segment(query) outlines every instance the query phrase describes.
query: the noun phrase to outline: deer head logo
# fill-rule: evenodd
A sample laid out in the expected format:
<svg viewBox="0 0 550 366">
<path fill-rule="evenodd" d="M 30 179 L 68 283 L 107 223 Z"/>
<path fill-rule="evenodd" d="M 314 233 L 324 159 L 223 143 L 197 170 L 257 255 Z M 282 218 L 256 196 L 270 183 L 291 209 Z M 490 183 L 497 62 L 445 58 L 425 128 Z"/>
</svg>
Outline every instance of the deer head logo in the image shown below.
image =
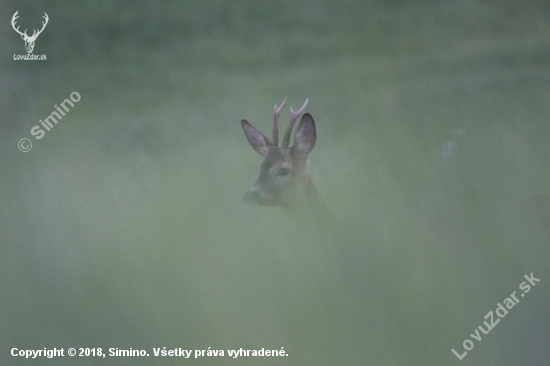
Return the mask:
<svg viewBox="0 0 550 366">
<path fill-rule="evenodd" d="M 11 24 L 14 30 L 19 34 L 20 34 L 25 43 L 26 53 L 31 54 L 34 48 L 35 42 L 38 36 L 44 29 L 47 24 L 49 19 L 46 12 L 44 16 L 45 21 L 42 24 L 42 28 L 39 30 L 35 30 L 31 36 L 27 35 L 26 28 L 24 32 L 19 31 L 19 26 L 16 27 L 16 20 L 19 16 L 18 15 L 18 11 L 16 11 L 12 18 Z"/>
</svg>

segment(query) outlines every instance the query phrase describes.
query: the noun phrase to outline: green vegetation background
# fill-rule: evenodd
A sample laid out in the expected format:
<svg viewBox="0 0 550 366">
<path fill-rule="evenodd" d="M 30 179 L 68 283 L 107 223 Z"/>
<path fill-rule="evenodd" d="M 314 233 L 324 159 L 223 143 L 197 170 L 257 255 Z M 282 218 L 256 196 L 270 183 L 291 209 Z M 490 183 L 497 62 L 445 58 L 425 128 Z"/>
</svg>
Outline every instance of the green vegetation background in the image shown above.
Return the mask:
<svg viewBox="0 0 550 366">
<path fill-rule="evenodd" d="M 465 365 L 543 365 L 548 359 L 549 326 L 550 128 L 550 5 L 546 2 L 458 0 L 434 1 L 107 1 L 6 1 L 0 5 L 0 282 L 0 364 L 28 364 L 9 355 L 10 348 L 87 347 L 146 349 L 152 355 L 152 347 L 195 349 L 286 349 L 287 358 L 110 359 L 108 364 L 287 365 L 442 365 L 458 362 L 450 348 L 463 352 L 462 343 L 482 323 L 484 315 L 514 291 L 527 273 L 542 280 L 461 362 Z M 318 141 L 310 157 L 312 174 L 330 211 L 291 220 L 278 209 L 246 207 L 241 196 L 254 181 L 260 158 L 249 146 L 239 124 L 244 117 L 265 132 L 270 130 L 272 108 L 287 95 L 294 109 L 309 97 L 308 110 L 316 120 Z M 23 42 L 10 26 L 11 16 L 19 9 L 21 29 L 38 29 L 45 11 L 50 20 L 36 42 L 34 54 L 47 54 L 48 61 L 13 61 L 13 54 L 25 54 Z M 76 90 L 83 98 L 42 140 L 34 140 L 29 130 Z M 93 358 L 39 360 L 51 365 L 100 364 Z M 32 140 L 33 150 L 22 154 L 16 146 L 23 136 Z"/>
</svg>

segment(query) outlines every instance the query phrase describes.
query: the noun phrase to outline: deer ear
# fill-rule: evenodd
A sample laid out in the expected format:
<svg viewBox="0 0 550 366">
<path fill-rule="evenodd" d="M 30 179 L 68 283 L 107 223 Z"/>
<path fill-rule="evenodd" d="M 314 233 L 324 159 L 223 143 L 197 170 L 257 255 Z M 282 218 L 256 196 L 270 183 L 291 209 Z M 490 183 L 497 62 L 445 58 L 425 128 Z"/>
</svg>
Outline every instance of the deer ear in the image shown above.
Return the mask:
<svg viewBox="0 0 550 366">
<path fill-rule="evenodd" d="M 316 129 L 314 121 L 312 117 L 309 113 L 305 113 L 302 117 L 295 133 L 295 141 L 291 151 L 301 155 L 307 155 L 314 148 L 316 140 Z"/>
<path fill-rule="evenodd" d="M 268 137 L 254 127 L 247 121 L 243 119 L 241 122 L 242 127 L 247 138 L 250 144 L 255 151 L 259 154 L 265 158 L 269 151 L 269 147 L 273 146 L 273 141 Z"/>
</svg>

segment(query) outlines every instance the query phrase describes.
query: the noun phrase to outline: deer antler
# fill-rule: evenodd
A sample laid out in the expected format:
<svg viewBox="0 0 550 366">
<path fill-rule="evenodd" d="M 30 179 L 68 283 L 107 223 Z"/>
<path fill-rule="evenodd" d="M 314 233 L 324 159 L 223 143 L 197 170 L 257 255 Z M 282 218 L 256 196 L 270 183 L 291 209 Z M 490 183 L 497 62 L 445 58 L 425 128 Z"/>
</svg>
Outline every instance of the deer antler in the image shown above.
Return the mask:
<svg viewBox="0 0 550 366">
<path fill-rule="evenodd" d="M 302 114 L 306 107 L 308 103 L 308 99 L 306 98 L 305 102 L 299 110 L 295 112 L 291 109 L 290 108 L 291 116 L 287 129 L 286 129 L 284 138 L 282 143 L 282 147 L 284 148 L 288 147 L 294 123 L 299 116 L 301 114 Z"/>
<path fill-rule="evenodd" d="M 16 29 L 16 20 L 19 16 L 18 13 L 18 9 L 14 15 L 13 15 L 12 19 L 11 24 L 14 30 L 18 33 L 26 40 L 35 40 L 42 31 L 43 31 L 49 20 L 49 18 L 46 13 L 43 17 L 45 20 L 42 24 L 42 28 L 39 30 L 34 30 L 32 36 L 28 36 L 26 32 L 27 30 L 26 28 L 24 32 L 19 31 L 19 27 L 18 25 Z"/>
<path fill-rule="evenodd" d="M 45 20 L 45 22 L 42 22 L 42 29 L 41 27 L 40 31 L 34 30 L 33 35 L 32 34 L 31 38 L 37 38 L 39 34 L 43 31 L 49 20 L 49 18 L 45 12 L 45 15 L 43 17 Z M 36 36 L 35 34 L 36 32 Z"/>
<path fill-rule="evenodd" d="M 19 27 L 18 25 L 16 29 L 16 20 L 19 16 L 18 15 L 18 9 L 13 16 L 12 19 L 11 23 L 12 27 L 16 32 L 22 36 L 26 36 L 29 37 L 26 34 L 26 28 L 24 33 L 20 31 L 19 32 Z"/>
<path fill-rule="evenodd" d="M 278 120 L 281 112 L 284 108 L 286 104 L 287 100 L 287 96 L 285 98 L 279 107 L 275 104 L 274 113 L 274 119 L 272 137 L 273 135 L 273 146 L 278 146 Z"/>
</svg>

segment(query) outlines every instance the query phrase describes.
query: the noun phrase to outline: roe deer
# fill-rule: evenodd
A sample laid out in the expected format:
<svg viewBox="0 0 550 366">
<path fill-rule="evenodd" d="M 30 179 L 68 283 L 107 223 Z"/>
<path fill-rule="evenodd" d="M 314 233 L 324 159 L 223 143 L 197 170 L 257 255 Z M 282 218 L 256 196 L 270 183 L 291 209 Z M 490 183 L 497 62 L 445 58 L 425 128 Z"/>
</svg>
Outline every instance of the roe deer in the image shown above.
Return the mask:
<svg viewBox="0 0 550 366">
<path fill-rule="evenodd" d="M 292 147 L 288 147 L 294 123 L 307 106 L 308 100 L 306 100 L 300 109 L 296 111 L 290 110 L 291 117 L 281 146 L 278 146 L 278 122 L 279 116 L 286 104 L 286 97 L 280 106 L 275 105 L 273 125 L 272 138 L 268 137 L 243 119 L 241 123 L 245 134 L 253 149 L 265 159 L 260 165 L 258 178 L 254 184 L 244 195 L 244 202 L 251 204 L 257 204 L 265 206 L 276 206 L 289 207 L 306 198 L 311 198 L 317 196 L 317 191 L 308 170 L 308 155 L 314 147 L 316 140 L 316 130 L 314 121 L 310 113 L 305 113 L 302 117 L 295 133 L 295 141 Z"/>
</svg>

